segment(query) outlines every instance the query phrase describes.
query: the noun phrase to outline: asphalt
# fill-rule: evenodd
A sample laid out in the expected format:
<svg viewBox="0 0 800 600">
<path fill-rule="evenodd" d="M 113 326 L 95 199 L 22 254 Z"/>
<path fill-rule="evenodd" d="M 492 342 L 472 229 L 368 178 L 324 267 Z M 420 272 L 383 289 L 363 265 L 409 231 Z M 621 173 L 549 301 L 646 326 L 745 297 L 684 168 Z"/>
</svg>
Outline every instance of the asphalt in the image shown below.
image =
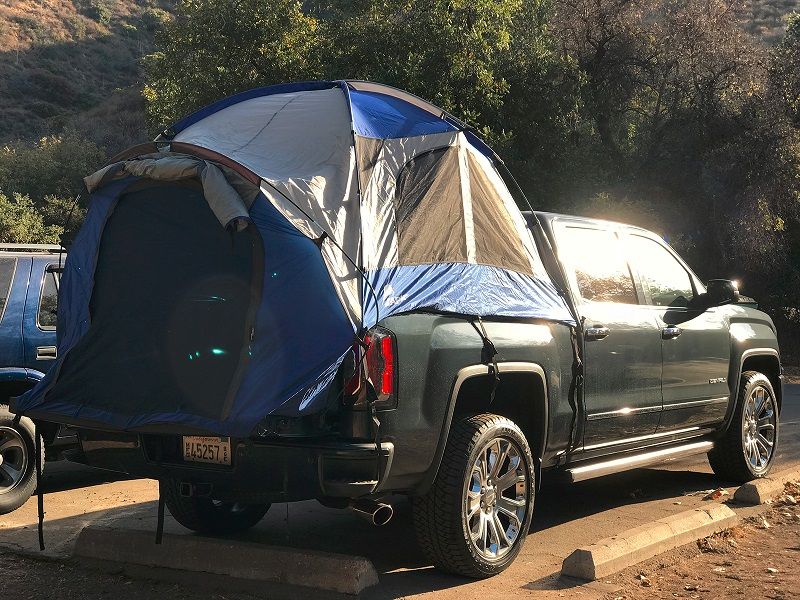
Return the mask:
<svg viewBox="0 0 800 600">
<path fill-rule="evenodd" d="M 396 510 L 395 518 L 385 527 L 375 528 L 350 512 L 324 508 L 315 502 L 273 505 L 264 521 L 240 538 L 251 542 L 282 545 L 306 549 L 362 555 L 371 559 L 377 568 L 381 583 L 366 596 L 372 598 L 408 597 L 436 592 L 441 598 L 504 598 L 510 595 L 538 598 L 556 598 L 579 593 L 581 598 L 594 598 L 608 591 L 601 582 L 589 587 L 570 589 L 571 584 L 555 577 L 564 558 L 575 548 L 687 509 L 709 505 L 698 492 L 722 486 L 732 492 L 732 483 L 718 480 L 712 473 L 703 455 L 651 468 L 640 469 L 570 485 L 546 477 L 536 503 L 533 526 L 521 555 L 503 575 L 484 581 L 468 581 L 436 572 L 419 553 L 414 540 L 409 503 L 403 498 L 390 498 Z M 78 533 L 87 525 L 108 525 L 155 531 L 157 488 L 150 480 L 117 480 L 114 475 L 64 463 L 48 464 L 44 481 L 46 520 L 45 526 L 46 554 L 59 558 L 68 555 Z M 776 471 L 800 466 L 800 385 L 787 385 L 782 414 L 779 448 L 775 466 Z M 36 548 L 36 504 L 31 500 L 16 512 L 0 518 L 0 548 L 33 552 Z M 192 535 L 168 517 L 165 531 L 179 535 Z"/>
</svg>

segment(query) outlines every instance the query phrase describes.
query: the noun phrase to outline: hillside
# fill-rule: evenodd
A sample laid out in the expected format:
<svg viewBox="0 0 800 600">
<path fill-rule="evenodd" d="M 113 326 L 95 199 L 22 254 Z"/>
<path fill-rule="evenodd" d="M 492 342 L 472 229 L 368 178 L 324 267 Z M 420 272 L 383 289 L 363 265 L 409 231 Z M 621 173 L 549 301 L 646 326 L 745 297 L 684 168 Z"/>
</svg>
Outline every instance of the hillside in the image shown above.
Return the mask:
<svg viewBox="0 0 800 600">
<path fill-rule="evenodd" d="M 133 140 L 140 140 L 145 129 L 140 93 L 141 83 L 140 57 L 152 49 L 153 35 L 174 3 L 169 0 L 0 0 L 0 143 L 20 138 L 35 138 L 61 130 L 66 125 L 74 126 L 91 139 L 113 151 Z"/>
<path fill-rule="evenodd" d="M 139 59 L 153 49 L 153 35 L 173 8 L 176 0 L 0 0 L 0 144 L 19 139 L 34 139 L 60 131 L 66 126 L 72 126 L 112 154 L 128 145 L 141 141 L 147 132 L 140 92 L 142 75 Z M 747 0 L 743 26 L 755 36 L 770 44 L 780 39 L 783 29 L 783 17 L 794 9 L 800 11 L 800 0 Z"/>
<path fill-rule="evenodd" d="M 766 44 L 773 44 L 779 41 L 783 34 L 784 26 L 784 17 L 794 11 L 800 12 L 800 0 L 747 0 L 747 10 L 745 16 L 745 29 L 757 38 L 761 38 Z"/>
</svg>

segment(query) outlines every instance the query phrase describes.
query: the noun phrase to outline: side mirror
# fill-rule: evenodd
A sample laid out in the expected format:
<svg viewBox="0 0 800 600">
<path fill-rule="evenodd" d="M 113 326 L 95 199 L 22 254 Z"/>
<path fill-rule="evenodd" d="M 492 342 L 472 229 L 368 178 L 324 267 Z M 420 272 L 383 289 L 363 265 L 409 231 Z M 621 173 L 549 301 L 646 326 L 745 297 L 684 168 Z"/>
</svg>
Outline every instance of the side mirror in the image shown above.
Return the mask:
<svg viewBox="0 0 800 600">
<path fill-rule="evenodd" d="M 732 281 L 723 279 L 712 279 L 707 282 L 706 303 L 709 307 L 714 306 L 718 306 L 738 303 L 739 299 L 739 292 L 736 283 Z"/>
</svg>

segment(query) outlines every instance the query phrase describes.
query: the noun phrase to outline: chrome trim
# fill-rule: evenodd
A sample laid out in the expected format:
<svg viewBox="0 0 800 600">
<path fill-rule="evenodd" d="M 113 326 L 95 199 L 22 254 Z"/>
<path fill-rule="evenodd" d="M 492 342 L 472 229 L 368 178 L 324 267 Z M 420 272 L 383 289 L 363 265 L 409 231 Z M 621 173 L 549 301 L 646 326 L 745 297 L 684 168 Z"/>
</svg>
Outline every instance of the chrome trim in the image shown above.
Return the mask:
<svg viewBox="0 0 800 600">
<path fill-rule="evenodd" d="M 610 446 L 621 445 L 629 443 L 633 443 L 643 441 L 687 433 L 694 431 L 698 431 L 701 428 L 698 426 L 682 429 L 651 434 L 596 444 L 582 447 L 584 451 L 598 449 Z"/>
<path fill-rule="evenodd" d="M 566 471 L 573 483 L 609 474 L 637 468 L 652 464 L 710 451 L 714 443 L 710 441 L 702 441 L 684 445 L 606 461 L 589 465 L 572 468 Z"/>
<path fill-rule="evenodd" d="M 729 395 L 721 397 L 697 400 L 679 402 L 670 404 L 663 404 L 663 410 L 673 410 L 693 407 L 697 406 L 727 403 L 729 399 Z"/>
<path fill-rule="evenodd" d="M 661 404 L 656 406 L 632 408 L 628 407 L 612 411 L 588 414 L 586 418 L 588 421 L 627 416 L 634 414 L 644 414 L 656 412 L 660 412 L 662 408 Z"/>
</svg>

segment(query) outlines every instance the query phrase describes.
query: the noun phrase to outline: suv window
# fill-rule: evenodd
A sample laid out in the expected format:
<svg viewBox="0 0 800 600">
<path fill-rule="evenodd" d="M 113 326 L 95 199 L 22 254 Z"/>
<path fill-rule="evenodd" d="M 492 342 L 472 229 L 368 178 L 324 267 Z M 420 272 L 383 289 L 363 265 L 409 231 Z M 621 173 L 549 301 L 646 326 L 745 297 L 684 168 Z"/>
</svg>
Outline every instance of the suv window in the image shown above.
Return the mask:
<svg viewBox="0 0 800 600">
<path fill-rule="evenodd" d="M 606 230 L 571 226 L 567 226 L 557 231 L 559 257 L 572 272 L 582 299 L 590 301 L 634 304 L 638 303 L 634 284 L 629 267 L 621 250 L 619 240 L 614 233 Z"/>
<path fill-rule="evenodd" d="M 658 306 L 668 306 L 685 307 L 694 296 L 694 290 L 690 274 L 666 247 L 652 239 L 638 235 L 629 235 L 628 240 L 628 246 L 629 254 L 640 275 L 648 303 Z"/>
<path fill-rule="evenodd" d="M 8 298 L 16 267 L 16 259 L 11 257 L 0 257 L 0 320 L 2 318 Z"/>
<path fill-rule="evenodd" d="M 58 286 L 60 275 L 55 272 L 49 272 L 50 268 L 57 265 L 49 265 L 45 271 L 37 317 L 37 323 L 40 328 L 46 330 L 52 330 L 56 328 L 57 315 L 56 317 L 58 293 Z"/>
</svg>

